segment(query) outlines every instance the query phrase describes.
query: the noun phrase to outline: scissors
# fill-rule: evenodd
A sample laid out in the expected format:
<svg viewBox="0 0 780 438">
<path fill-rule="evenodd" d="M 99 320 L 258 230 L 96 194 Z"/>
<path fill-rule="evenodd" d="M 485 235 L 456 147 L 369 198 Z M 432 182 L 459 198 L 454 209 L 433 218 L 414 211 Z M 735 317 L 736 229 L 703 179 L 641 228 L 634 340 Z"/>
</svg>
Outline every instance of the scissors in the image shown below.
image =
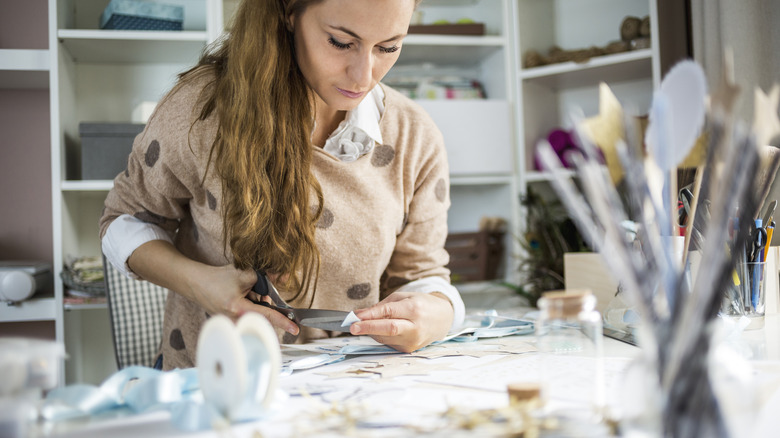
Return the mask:
<svg viewBox="0 0 780 438">
<path fill-rule="evenodd" d="M 762 219 L 762 224 L 765 226 L 769 226 L 772 221 L 778 202 L 777 200 L 773 200 L 768 207 Z"/>
<path fill-rule="evenodd" d="M 263 270 L 256 270 L 257 277 L 257 281 L 251 290 L 263 297 L 270 297 L 272 304 L 262 300 L 256 300 L 248 297 L 253 303 L 276 310 L 298 325 L 332 331 L 349 333 L 349 325 L 342 327 L 342 324 L 349 313 L 345 311 L 295 308 L 287 304 L 280 295 Z"/>
<path fill-rule="evenodd" d="M 691 233 L 691 237 L 698 247 L 703 241 L 703 236 L 699 228 L 704 227 L 709 221 L 710 217 L 708 201 L 703 201 L 699 204 L 697 204 L 689 185 L 682 188 L 679 192 L 678 196 L 681 207 L 678 213 L 678 223 L 680 227 L 692 226 Z M 699 227 L 695 226 L 695 218 L 691 217 L 694 207 L 698 205 L 701 223 Z"/>
<path fill-rule="evenodd" d="M 762 227 L 762 219 L 757 219 L 751 228 L 748 241 L 748 246 L 747 250 L 748 262 L 755 262 L 760 261 L 759 257 L 767 243 L 767 233 L 766 229 Z"/>
</svg>

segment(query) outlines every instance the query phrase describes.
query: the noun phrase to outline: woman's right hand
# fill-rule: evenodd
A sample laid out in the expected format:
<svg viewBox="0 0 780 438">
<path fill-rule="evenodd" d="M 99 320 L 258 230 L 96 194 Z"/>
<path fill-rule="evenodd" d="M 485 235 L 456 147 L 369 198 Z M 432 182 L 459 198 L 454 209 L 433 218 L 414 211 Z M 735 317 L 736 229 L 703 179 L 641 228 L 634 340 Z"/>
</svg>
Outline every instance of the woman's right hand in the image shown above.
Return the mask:
<svg viewBox="0 0 780 438">
<path fill-rule="evenodd" d="M 246 312 L 256 312 L 262 314 L 273 326 L 295 335 L 299 334 L 299 327 L 284 315 L 270 308 L 253 303 L 247 296 L 255 293 L 251 290 L 257 280 L 254 270 L 240 270 L 230 265 L 212 266 L 197 262 L 183 255 L 171 243 L 160 240 L 153 240 L 138 247 L 128 259 L 128 266 L 141 278 L 174 291 L 197 303 L 209 314 L 223 314 L 235 320 Z"/>
<path fill-rule="evenodd" d="M 228 316 L 234 320 L 248 312 L 255 312 L 263 314 L 272 325 L 295 335 L 299 333 L 299 327 L 280 312 L 253 302 L 248 298 L 262 299 L 251 290 L 257 281 L 257 276 L 254 270 L 240 270 L 231 265 L 217 266 L 210 266 L 206 265 L 196 271 L 196 277 L 191 280 L 188 285 L 194 298 L 209 314 L 218 313 Z M 264 296 L 264 300 L 270 303 L 270 299 Z"/>
</svg>

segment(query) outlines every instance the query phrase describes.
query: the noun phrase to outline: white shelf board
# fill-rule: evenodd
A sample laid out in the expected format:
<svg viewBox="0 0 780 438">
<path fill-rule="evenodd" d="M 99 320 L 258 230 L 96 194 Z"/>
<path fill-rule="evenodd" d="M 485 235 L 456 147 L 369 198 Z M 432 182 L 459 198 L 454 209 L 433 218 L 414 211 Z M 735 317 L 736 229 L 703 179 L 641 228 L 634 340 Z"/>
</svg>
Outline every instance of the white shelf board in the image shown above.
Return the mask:
<svg viewBox="0 0 780 438">
<path fill-rule="evenodd" d="M 113 180 L 68 180 L 66 181 L 62 181 L 60 185 L 62 191 L 110 191 L 113 187 Z"/>
<path fill-rule="evenodd" d="M 477 282 L 457 283 L 453 284 L 462 295 L 497 293 L 515 293 L 512 289 L 502 284 L 503 279 Z"/>
<path fill-rule="evenodd" d="M 0 322 L 44 321 L 50 320 L 54 320 L 56 316 L 56 302 L 54 297 L 46 297 L 44 298 L 33 298 L 19 303 L 11 304 L 4 302 L 0 303 Z"/>
<path fill-rule="evenodd" d="M 440 35 L 418 34 L 408 34 L 403 41 L 403 45 L 406 49 L 409 46 L 456 46 L 460 47 L 465 46 L 489 46 L 500 47 L 506 45 L 506 38 L 502 36 L 492 35 Z"/>
<path fill-rule="evenodd" d="M 64 304 L 63 307 L 64 309 L 69 311 L 88 310 L 96 310 L 107 309 L 108 307 L 107 302 L 101 303 L 79 304 Z"/>
<path fill-rule="evenodd" d="M 179 63 L 194 64 L 207 42 L 207 33 L 203 31 L 125 31 L 60 29 L 58 33 L 58 38 L 76 62 L 91 63 Z"/>
<path fill-rule="evenodd" d="M 528 183 L 540 182 L 544 182 L 553 180 L 553 174 L 549 172 L 543 171 L 525 171 L 525 181 Z M 565 169 L 564 172 L 566 176 L 572 177 L 576 175 L 576 171 L 569 169 Z"/>
<path fill-rule="evenodd" d="M 600 82 L 613 83 L 647 78 L 652 79 L 652 49 L 643 49 L 634 51 L 592 58 L 587 62 L 581 64 L 569 62 L 550 65 L 521 70 L 519 74 L 521 81 L 531 81 L 556 90 L 567 89 L 596 85 Z"/>
<path fill-rule="evenodd" d="M 464 186 L 487 185 L 507 185 L 513 183 L 514 176 L 510 174 L 498 174 L 494 175 L 450 175 L 450 182 L 451 186 Z"/>
<path fill-rule="evenodd" d="M 479 65 L 483 60 L 497 51 L 503 49 L 507 42 L 506 38 L 501 36 L 457 36 L 435 35 L 408 35 L 404 40 L 403 47 L 397 65 L 404 65 L 430 63 L 442 66 L 449 66 L 466 68 Z"/>
<path fill-rule="evenodd" d="M 0 49 L 0 89 L 48 89 L 49 85 L 49 77 L 50 55 L 48 50 L 4 49 Z"/>
<path fill-rule="evenodd" d="M 0 70 L 42 71 L 48 71 L 50 63 L 49 54 L 48 50 L 5 49 L 0 49 Z"/>
</svg>

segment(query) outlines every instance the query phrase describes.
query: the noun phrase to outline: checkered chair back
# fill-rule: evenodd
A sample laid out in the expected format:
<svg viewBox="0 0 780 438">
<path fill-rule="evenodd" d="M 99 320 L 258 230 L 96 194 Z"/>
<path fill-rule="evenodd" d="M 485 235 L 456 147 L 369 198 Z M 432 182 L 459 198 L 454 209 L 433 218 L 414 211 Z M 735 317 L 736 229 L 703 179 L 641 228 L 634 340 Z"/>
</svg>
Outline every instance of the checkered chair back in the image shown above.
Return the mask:
<svg viewBox="0 0 780 438">
<path fill-rule="evenodd" d="M 104 269 L 110 319 L 117 363 L 119 369 L 134 365 L 140 365 L 150 367 L 154 366 L 162 339 L 162 327 L 165 305 L 168 289 L 156 285 L 150 282 L 128 278 L 121 273 L 109 262 L 104 258 Z"/>
</svg>

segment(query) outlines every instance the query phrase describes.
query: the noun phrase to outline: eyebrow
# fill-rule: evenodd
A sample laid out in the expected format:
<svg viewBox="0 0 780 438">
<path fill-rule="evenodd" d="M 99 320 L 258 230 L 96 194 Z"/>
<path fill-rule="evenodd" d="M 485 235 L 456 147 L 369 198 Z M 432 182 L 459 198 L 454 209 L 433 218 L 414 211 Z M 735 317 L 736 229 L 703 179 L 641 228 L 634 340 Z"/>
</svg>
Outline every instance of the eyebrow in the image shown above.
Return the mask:
<svg viewBox="0 0 780 438">
<path fill-rule="evenodd" d="M 346 28 L 339 26 L 328 26 L 335 30 L 338 30 L 347 34 L 359 40 L 363 39 L 358 35 L 352 31 Z M 407 34 L 399 34 L 380 42 L 381 43 L 386 43 L 394 41 L 402 38 Z"/>
</svg>

